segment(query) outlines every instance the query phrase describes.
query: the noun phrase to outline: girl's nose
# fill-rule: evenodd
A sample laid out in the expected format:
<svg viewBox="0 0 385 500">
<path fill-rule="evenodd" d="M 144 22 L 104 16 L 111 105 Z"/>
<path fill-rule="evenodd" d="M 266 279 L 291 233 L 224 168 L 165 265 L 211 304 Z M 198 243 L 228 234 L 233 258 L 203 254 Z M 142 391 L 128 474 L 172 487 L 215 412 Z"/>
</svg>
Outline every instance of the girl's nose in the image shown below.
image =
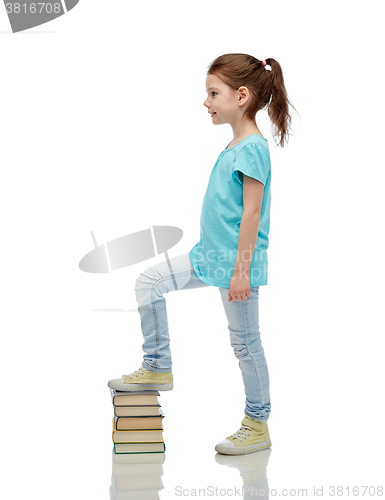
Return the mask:
<svg viewBox="0 0 385 500">
<path fill-rule="evenodd" d="M 208 109 L 210 106 L 210 105 L 208 101 L 208 99 L 206 99 L 204 103 L 203 102 L 204 106 L 206 106 Z"/>
</svg>

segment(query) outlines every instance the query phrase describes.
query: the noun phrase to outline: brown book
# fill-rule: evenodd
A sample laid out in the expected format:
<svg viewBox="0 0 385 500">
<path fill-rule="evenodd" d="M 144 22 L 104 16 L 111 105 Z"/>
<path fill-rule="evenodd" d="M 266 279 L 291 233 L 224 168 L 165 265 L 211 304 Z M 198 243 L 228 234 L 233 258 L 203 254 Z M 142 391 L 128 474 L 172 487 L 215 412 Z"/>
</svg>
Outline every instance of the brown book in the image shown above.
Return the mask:
<svg viewBox="0 0 385 500">
<path fill-rule="evenodd" d="M 158 406 L 114 406 L 114 410 L 115 416 L 120 417 L 140 417 L 147 416 L 158 417 L 163 415 L 163 411 L 160 405 Z"/>
<path fill-rule="evenodd" d="M 159 392 L 150 390 L 140 391 L 119 391 L 112 389 L 110 389 L 111 396 L 113 405 L 116 406 L 159 406 L 159 402 L 157 396 L 159 396 Z"/>
<path fill-rule="evenodd" d="M 115 417 L 116 425 L 116 430 L 163 430 L 162 420 L 164 416 L 151 417 L 144 416 L 140 417 Z"/>
<path fill-rule="evenodd" d="M 146 443 L 163 442 L 163 430 L 117 430 L 116 428 L 115 417 L 112 421 L 113 425 L 112 439 L 114 443 Z"/>
</svg>

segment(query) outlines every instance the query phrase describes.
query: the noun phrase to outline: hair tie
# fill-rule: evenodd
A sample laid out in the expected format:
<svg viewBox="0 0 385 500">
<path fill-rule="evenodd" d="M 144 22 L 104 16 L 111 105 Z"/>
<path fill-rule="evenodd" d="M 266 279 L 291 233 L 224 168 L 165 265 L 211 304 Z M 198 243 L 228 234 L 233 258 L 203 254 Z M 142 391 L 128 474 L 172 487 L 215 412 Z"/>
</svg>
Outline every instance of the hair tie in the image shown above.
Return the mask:
<svg viewBox="0 0 385 500">
<path fill-rule="evenodd" d="M 266 64 L 266 60 L 263 60 L 262 63 L 264 67 L 265 67 L 267 63 Z"/>
</svg>

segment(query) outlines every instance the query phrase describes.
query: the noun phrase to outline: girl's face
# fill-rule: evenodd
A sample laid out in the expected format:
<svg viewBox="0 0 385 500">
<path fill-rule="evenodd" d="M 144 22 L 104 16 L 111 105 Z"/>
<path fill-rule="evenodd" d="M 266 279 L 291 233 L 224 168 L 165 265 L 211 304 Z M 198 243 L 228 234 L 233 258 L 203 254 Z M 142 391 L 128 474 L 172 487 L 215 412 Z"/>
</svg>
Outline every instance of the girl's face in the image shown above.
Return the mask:
<svg viewBox="0 0 385 500">
<path fill-rule="evenodd" d="M 234 123 L 239 118 L 240 108 L 238 104 L 237 94 L 217 76 L 214 74 L 209 74 L 206 79 L 206 89 L 208 96 L 204 103 L 211 115 L 213 123 L 216 124 Z"/>
</svg>

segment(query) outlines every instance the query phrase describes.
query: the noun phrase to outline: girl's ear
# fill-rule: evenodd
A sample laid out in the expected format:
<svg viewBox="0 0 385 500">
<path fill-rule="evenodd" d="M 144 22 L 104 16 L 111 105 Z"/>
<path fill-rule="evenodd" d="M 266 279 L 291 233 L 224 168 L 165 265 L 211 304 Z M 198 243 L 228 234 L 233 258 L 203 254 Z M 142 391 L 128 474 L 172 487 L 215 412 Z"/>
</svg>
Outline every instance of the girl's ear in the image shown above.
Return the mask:
<svg viewBox="0 0 385 500">
<path fill-rule="evenodd" d="M 240 88 L 239 86 L 237 93 L 238 103 L 241 107 L 242 106 L 248 101 L 249 97 L 249 91 L 247 87 L 246 86 L 242 86 Z"/>
</svg>

